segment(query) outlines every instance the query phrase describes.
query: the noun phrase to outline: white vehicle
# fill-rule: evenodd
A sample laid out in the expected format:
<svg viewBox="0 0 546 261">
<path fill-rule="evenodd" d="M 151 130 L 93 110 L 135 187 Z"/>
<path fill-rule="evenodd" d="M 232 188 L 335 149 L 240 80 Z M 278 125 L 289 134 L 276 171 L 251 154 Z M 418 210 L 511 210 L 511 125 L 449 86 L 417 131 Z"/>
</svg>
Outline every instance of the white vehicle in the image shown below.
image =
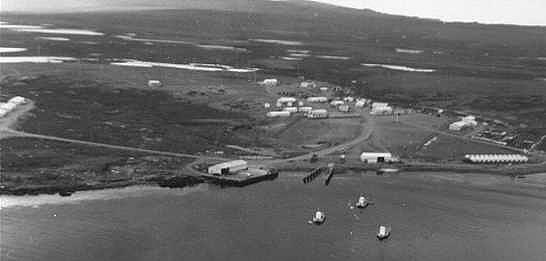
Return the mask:
<svg viewBox="0 0 546 261">
<path fill-rule="evenodd" d="M 370 201 L 364 196 L 360 196 L 356 204 L 355 204 L 357 208 L 366 208 L 370 203 Z"/>
<path fill-rule="evenodd" d="M 389 225 L 388 227 L 386 226 L 380 225 L 379 227 L 379 231 L 377 235 L 377 237 L 380 241 L 381 240 L 388 238 L 390 236 L 391 228 Z"/>
<path fill-rule="evenodd" d="M 313 215 L 312 221 L 313 223 L 319 225 L 325 222 L 325 217 L 326 219 L 324 212 L 318 211 L 317 210 L 314 216 Z"/>
</svg>

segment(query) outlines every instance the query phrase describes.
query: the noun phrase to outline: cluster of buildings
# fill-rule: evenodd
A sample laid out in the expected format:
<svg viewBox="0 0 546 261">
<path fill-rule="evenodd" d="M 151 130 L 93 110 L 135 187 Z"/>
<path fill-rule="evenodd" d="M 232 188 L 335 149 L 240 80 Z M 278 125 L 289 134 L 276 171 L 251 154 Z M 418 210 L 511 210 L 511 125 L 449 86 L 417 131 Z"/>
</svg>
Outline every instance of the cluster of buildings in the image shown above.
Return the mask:
<svg viewBox="0 0 546 261">
<path fill-rule="evenodd" d="M 456 131 L 460 131 L 463 129 L 471 127 L 474 127 L 478 125 L 478 123 L 476 120 L 475 116 L 469 115 L 471 116 L 466 116 L 461 119 L 461 120 L 454 122 L 449 125 L 449 130 Z"/>
<path fill-rule="evenodd" d="M 27 103 L 29 101 L 25 98 L 20 96 L 18 96 L 11 98 L 8 102 L 4 103 L 0 103 L 0 117 L 3 117 L 10 113 L 10 112 L 14 110 L 19 106 Z"/>
<path fill-rule="evenodd" d="M 518 154 L 468 154 L 464 156 L 464 160 L 471 163 L 525 163 L 529 160 L 527 156 L 522 155 Z"/>
</svg>

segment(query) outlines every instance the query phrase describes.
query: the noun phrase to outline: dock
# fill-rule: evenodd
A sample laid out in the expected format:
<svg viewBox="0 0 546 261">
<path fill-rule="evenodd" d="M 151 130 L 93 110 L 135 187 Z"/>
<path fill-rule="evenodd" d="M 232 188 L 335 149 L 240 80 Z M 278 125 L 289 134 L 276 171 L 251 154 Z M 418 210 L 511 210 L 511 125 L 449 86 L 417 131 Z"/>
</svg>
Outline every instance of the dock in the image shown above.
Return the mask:
<svg viewBox="0 0 546 261">
<path fill-rule="evenodd" d="M 249 168 L 248 170 L 239 171 L 235 173 L 227 175 L 218 175 L 203 173 L 201 175 L 205 180 L 214 184 L 218 184 L 224 186 L 230 186 L 241 187 L 267 180 L 273 180 L 277 178 L 280 173 L 276 170 L 272 169 L 268 170 L 260 169 L 253 169 Z"/>
</svg>

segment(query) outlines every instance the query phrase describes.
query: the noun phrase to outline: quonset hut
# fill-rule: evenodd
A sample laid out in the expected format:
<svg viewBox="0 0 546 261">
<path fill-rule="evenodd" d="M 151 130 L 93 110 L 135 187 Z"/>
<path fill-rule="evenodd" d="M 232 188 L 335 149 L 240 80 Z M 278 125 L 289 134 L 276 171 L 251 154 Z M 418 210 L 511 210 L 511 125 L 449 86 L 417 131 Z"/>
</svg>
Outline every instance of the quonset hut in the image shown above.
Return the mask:
<svg viewBox="0 0 546 261">
<path fill-rule="evenodd" d="M 464 160 L 471 163 L 484 164 L 506 163 L 504 164 L 512 163 L 524 163 L 528 162 L 528 157 L 523 155 L 517 154 L 468 154 L 464 156 Z"/>
</svg>

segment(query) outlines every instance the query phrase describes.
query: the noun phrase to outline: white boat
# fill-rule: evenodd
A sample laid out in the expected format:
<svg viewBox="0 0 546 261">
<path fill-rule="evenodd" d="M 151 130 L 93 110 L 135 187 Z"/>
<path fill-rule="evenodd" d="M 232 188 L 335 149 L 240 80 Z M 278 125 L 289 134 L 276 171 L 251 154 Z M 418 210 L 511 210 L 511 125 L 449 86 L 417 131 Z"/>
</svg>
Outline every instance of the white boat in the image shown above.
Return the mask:
<svg viewBox="0 0 546 261">
<path fill-rule="evenodd" d="M 324 213 L 320 211 L 316 211 L 315 215 L 313 216 L 312 221 L 313 223 L 319 225 L 325 222 L 325 218 L 326 218 Z"/>
<path fill-rule="evenodd" d="M 370 203 L 364 196 L 360 196 L 356 204 L 355 204 L 357 208 L 366 208 Z"/>
<path fill-rule="evenodd" d="M 391 229 L 390 225 L 389 227 L 381 225 L 379 227 L 379 231 L 377 235 L 377 237 L 380 241 L 381 240 L 388 238 L 390 235 Z"/>
</svg>

